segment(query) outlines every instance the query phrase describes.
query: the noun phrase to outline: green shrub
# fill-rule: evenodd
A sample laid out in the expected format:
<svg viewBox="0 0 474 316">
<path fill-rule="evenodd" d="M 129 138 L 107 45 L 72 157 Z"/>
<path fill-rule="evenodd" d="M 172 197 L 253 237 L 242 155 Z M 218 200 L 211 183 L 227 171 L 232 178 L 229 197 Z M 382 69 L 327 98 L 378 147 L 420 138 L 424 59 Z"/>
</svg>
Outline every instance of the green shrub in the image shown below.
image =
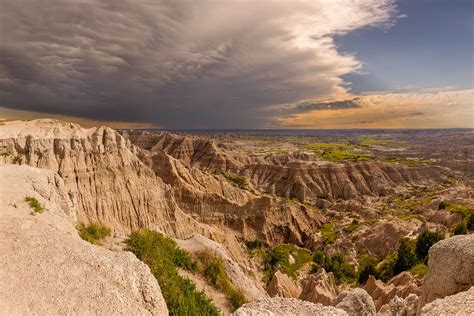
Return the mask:
<svg viewBox="0 0 474 316">
<path fill-rule="evenodd" d="M 292 244 L 282 244 L 275 247 L 267 252 L 264 258 L 264 282 L 268 284 L 276 270 L 280 268 L 288 275 L 293 278 L 297 278 L 297 272 L 307 263 L 311 261 L 311 255 L 308 250 L 298 247 Z M 290 264 L 289 258 L 290 254 L 294 258 L 295 262 Z"/>
<path fill-rule="evenodd" d="M 438 206 L 438 210 L 446 209 L 448 205 L 448 203 L 444 201 L 441 201 Z"/>
<path fill-rule="evenodd" d="M 474 230 L 474 213 L 473 213 L 469 215 L 467 219 L 467 229 L 472 230 Z"/>
<path fill-rule="evenodd" d="M 394 275 L 394 268 L 395 264 L 397 261 L 398 257 L 397 252 L 392 252 L 384 258 L 384 260 L 378 264 L 376 268 L 377 272 L 377 275 L 379 279 L 385 282 L 388 282 Z"/>
<path fill-rule="evenodd" d="M 422 278 L 423 277 L 425 276 L 428 271 L 428 267 L 426 264 L 422 263 L 419 263 L 413 267 L 410 271 L 412 274 Z"/>
<path fill-rule="evenodd" d="M 235 186 L 241 189 L 247 190 L 248 188 L 247 180 L 246 180 L 245 176 L 234 175 L 225 173 L 224 176 L 225 178 Z"/>
<path fill-rule="evenodd" d="M 324 238 L 324 243 L 327 244 L 331 244 L 335 242 L 337 238 L 337 236 L 333 229 L 334 229 L 334 224 L 332 223 L 325 223 L 327 224 L 323 224 L 321 228 L 321 233 Z"/>
<path fill-rule="evenodd" d="M 337 253 L 333 255 L 327 255 L 320 251 L 316 251 L 313 255 L 313 260 L 319 267 L 323 267 L 327 272 L 332 272 L 335 278 L 337 283 L 349 283 L 353 281 L 355 277 L 355 270 L 353 266 L 347 262 L 345 257 L 342 253 Z M 312 270 L 314 273 L 317 267 Z"/>
<path fill-rule="evenodd" d="M 262 242 L 260 240 L 256 239 L 252 240 L 249 240 L 245 241 L 245 245 L 247 246 L 248 250 L 253 250 L 260 249 L 262 246 Z"/>
<path fill-rule="evenodd" d="M 416 253 L 418 257 L 419 260 L 423 262 L 427 262 L 428 256 L 428 252 L 432 245 L 445 238 L 441 234 L 433 231 L 427 230 L 423 231 L 418 237 L 416 243 Z"/>
<path fill-rule="evenodd" d="M 220 315 L 218 310 L 204 292 L 197 290 L 195 284 L 190 280 L 179 275 L 177 271 L 177 266 L 185 268 L 193 265 L 189 263 L 192 259 L 184 252 L 179 248 L 173 240 L 157 232 L 146 229 L 141 229 L 131 233 L 127 241 L 127 250 L 131 251 L 141 260 L 148 265 L 160 285 L 162 293 L 167 305 L 170 315 Z"/>
<path fill-rule="evenodd" d="M 458 235 L 467 234 L 468 230 L 467 231 L 467 226 L 466 221 L 463 220 L 463 221 L 455 226 L 453 230 L 453 235 Z"/>
<path fill-rule="evenodd" d="M 32 215 L 38 214 L 43 212 L 44 210 L 44 208 L 36 198 L 32 197 L 25 197 L 25 202 L 27 202 L 32 209 Z"/>
<path fill-rule="evenodd" d="M 98 222 L 96 223 L 92 223 L 86 226 L 84 223 L 80 223 L 77 228 L 79 232 L 80 237 L 85 240 L 93 244 L 100 244 L 101 239 L 105 238 L 105 237 L 110 235 L 111 231 L 110 228 L 107 227 Z"/>
<path fill-rule="evenodd" d="M 354 219 L 351 223 L 344 228 L 345 231 L 351 233 L 349 232 L 354 232 L 356 230 L 360 227 L 360 225 L 358 221 Z"/>
<path fill-rule="evenodd" d="M 374 277 L 378 278 L 378 274 L 376 270 L 376 266 L 380 260 L 376 257 L 372 256 L 363 256 L 360 261 L 359 264 L 357 283 L 363 285 L 367 280 L 370 275 L 374 276 Z"/>
<path fill-rule="evenodd" d="M 394 276 L 404 271 L 408 270 L 412 267 L 417 263 L 416 249 L 416 245 L 415 241 L 407 238 L 403 238 L 398 249 L 397 259 L 394 266 Z"/>
<path fill-rule="evenodd" d="M 236 289 L 233 287 L 225 270 L 225 266 L 224 261 L 220 258 L 214 256 L 210 251 L 204 251 L 197 254 L 198 262 L 199 262 L 198 267 L 199 270 L 209 283 L 213 285 L 217 289 L 223 292 L 229 300 L 234 311 L 242 305 L 247 302 L 246 298 L 241 291 Z"/>
</svg>

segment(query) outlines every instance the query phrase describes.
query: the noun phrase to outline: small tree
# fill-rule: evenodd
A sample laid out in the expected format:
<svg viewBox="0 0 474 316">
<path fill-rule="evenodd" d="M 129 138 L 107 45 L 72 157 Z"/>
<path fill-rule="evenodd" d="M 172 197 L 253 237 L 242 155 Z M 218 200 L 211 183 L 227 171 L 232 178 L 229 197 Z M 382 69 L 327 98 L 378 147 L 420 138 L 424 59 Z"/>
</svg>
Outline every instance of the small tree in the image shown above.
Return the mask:
<svg viewBox="0 0 474 316">
<path fill-rule="evenodd" d="M 472 230 L 474 230 L 474 213 L 471 213 L 467 218 L 467 229 Z"/>
<path fill-rule="evenodd" d="M 467 226 L 466 221 L 463 220 L 463 221 L 455 226 L 453 230 L 453 235 L 458 235 L 467 234 Z"/>
<path fill-rule="evenodd" d="M 443 239 L 443 235 L 434 231 L 426 230 L 423 233 L 418 236 L 416 243 L 416 253 L 420 261 L 425 262 L 427 261 L 428 257 L 428 252 L 432 245 Z"/>
<path fill-rule="evenodd" d="M 404 271 L 408 270 L 412 267 L 417 263 L 417 258 L 415 250 L 416 246 L 413 240 L 407 238 L 403 238 L 398 249 L 398 254 L 397 259 L 394 266 L 394 275 L 398 274 Z"/>
</svg>

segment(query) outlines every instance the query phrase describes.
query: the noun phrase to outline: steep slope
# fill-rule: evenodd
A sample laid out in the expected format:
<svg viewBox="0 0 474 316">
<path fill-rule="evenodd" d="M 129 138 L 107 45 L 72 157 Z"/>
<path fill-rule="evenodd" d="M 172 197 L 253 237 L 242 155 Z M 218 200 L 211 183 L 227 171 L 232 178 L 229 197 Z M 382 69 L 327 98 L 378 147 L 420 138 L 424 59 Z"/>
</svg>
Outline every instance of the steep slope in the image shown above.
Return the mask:
<svg viewBox="0 0 474 316">
<path fill-rule="evenodd" d="M 62 179 L 51 171 L 27 166 L 7 165 L 0 165 L 0 240 L 0 314 L 113 314 L 166 315 L 168 312 L 158 284 L 147 266 L 138 260 L 133 254 L 126 252 L 113 252 L 90 244 L 79 237 L 73 225 L 76 210 L 66 192 Z M 42 213 L 33 215 L 31 207 L 24 201 L 26 197 L 36 198 L 44 209 Z"/>
<path fill-rule="evenodd" d="M 79 220 L 93 221 L 98 220 L 106 223 L 117 231 L 127 231 L 141 227 L 150 227 L 180 237 L 189 237 L 194 230 L 202 231 L 201 225 L 180 211 L 174 200 L 172 189 L 155 176 L 153 172 L 138 159 L 135 153 L 138 149 L 113 130 L 105 127 L 85 129 L 76 124 L 46 119 L 41 120 L 8 122 L 0 127 L 0 150 L 2 150 L 2 159 L 7 162 L 15 162 L 52 170 L 57 173 L 64 179 L 65 185 L 77 208 Z"/>
</svg>

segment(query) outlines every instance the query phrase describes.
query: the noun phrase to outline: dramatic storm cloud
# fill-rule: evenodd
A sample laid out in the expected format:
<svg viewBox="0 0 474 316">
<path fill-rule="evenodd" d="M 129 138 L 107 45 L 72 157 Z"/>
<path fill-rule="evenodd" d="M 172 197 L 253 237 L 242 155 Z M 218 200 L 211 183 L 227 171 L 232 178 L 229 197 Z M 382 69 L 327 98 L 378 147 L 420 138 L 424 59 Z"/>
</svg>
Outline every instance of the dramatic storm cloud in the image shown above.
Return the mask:
<svg viewBox="0 0 474 316">
<path fill-rule="evenodd" d="M 302 100 L 319 100 L 348 94 L 341 76 L 359 70 L 361 65 L 353 55 L 338 53 L 333 37 L 364 27 L 387 26 L 394 22 L 396 11 L 392 0 L 334 0 L 250 1 L 238 0 L 216 1 L 111 1 L 107 0 L 69 1 L 31 1 L 1 0 L 0 5 L 0 106 L 13 109 L 83 117 L 87 119 L 144 122 L 166 127 L 259 127 L 271 125 L 286 104 L 298 104 L 293 113 L 326 107 L 327 103 L 298 103 Z M 334 107 L 354 107 L 358 104 L 333 103 Z"/>
</svg>

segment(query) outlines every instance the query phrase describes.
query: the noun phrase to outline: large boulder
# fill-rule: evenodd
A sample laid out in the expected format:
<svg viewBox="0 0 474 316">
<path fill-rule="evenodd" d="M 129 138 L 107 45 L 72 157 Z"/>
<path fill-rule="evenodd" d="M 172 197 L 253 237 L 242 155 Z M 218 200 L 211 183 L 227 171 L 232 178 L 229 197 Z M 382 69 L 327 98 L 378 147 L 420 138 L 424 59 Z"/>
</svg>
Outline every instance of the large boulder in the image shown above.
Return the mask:
<svg viewBox="0 0 474 316">
<path fill-rule="evenodd" d="M 346 311 L 349 315 L 354 316 L 365 315 L 363 316 L 375 315 L 376 311 L 374 303 L 370 295 L 363 289 L 359 288 L 356 288 L 350 291 L 344 291 L 339 294 L 336 300 L 336 305 L 335 307 Z"/>
<path fill-rule="evenodd" d="M 140 261 L 131 252 L 114 252 L 91 244 L 81 239 L 73 226 L 76 210 L 64 188 L 64 183 L 58 175 L 50 171 L 27 166 L 9 165 L 0 165 L 0 241 L 0 315 L 33 314 L 37 315 L 72 314 L 82 315 L 95 314 L 103 315 L 110 314 L 166 315 L 168 311 L 158 283 L 146 265 Z M 42 213 L 35 214 L 29 204 L 25 201 L 26 197 L 35 198 L 44 209 Z"/>
<path fill-rule="evenodd" d="M 428 264 L 429 270 L 424 280 L 421 306 L 431 302 L 438 298 L 442 298 L 460 292 L 465 291 L 474 285 L 474 235 L 459 235 L 439 242 L 432 246 L 429 251 L 429 259 Z"/>
<path fill-rule="evenodd" d="M 425 305 L 421 310 L 421 315 L 427 316 L 450 315 L 474 315 L 474 286 L 468 290 L 441 299 L 437 299 L 432 302 Z"/>
<path fill-rule="evenodd" d="M 277 271 L 272 278 L 267 288 L 267 293 L 272 297 L 276 296 L 286 298 L 296 298 L 300 295 L 301 290 L 296 282 L 286 274 L 279 271 Z"/>
<path fill-rule="evenodd" d="M 301 281 L 303 289 L 302 290 L 299 298 L 302 300 L 309 301 L 315 303 L 320 303 L 324 305 L 333 305 L 334 301 L 339 293 L 335 280 L 334 276 L 332 272 L 328 273 L 321 267 L 316 273 L 310 275 Z"/>
<path fill-rule="evenodd" d="M 329 306 L 324 306 L 320 304 L 315 304 L 297 299 L 285 298 L 271 298 L 269 299 L 261 299 L 251 303 L 245 304 L 234 312 L 233 316 L 275 316 L 279 315 L 283 316 L 292 315 L 302 315 L 325 316 L 347 316 L 348 314 L 343 310 Z"/>
</svg>

